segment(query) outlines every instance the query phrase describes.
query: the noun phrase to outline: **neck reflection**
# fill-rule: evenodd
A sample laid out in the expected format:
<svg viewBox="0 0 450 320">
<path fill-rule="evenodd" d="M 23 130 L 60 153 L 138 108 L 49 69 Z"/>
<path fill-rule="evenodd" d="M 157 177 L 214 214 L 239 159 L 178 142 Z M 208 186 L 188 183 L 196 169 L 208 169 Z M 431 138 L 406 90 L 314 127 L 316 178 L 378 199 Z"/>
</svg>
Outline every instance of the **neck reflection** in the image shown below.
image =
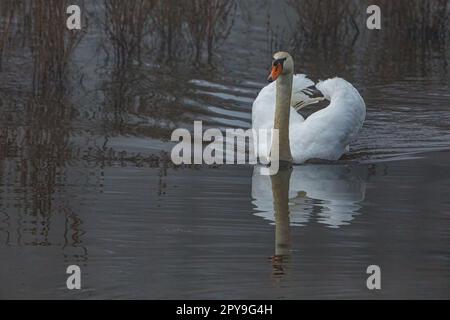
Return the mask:
<svg viewBox="0 0 450 320">
<path fill-rule="evenodd" d="M 277 174 L 270 177 L 271 181 L 273 198 L 275 225 L 276 226 L 275 231 L 275 257 L 279 257 L 288 256 L 290 248 L 290 236 L 289 197 L 289 185 L 292 169 L 288 168 L 281 168 Z"/>
<path fill-rule="evenodd" d="M 272 258 L 273 277 L 277 278 L 284 275 L 286 266 L 285 262 L 288 260 L 291 246 L 290 233 L 289 191 L 289 187 L 292 170 L 291 168 L 281 168 L 277 174 L 270 177 L 272 189 L 275 226 L 275 254 Z"/>
</svg>

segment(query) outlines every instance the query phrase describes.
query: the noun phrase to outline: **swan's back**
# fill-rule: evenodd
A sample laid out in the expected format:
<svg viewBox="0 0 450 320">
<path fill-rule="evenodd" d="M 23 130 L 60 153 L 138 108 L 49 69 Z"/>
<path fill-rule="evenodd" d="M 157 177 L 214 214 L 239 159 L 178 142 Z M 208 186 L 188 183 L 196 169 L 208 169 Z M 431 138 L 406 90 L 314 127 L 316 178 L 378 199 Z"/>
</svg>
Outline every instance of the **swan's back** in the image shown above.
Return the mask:
<svg viewBox="0 0 450 320">
<path fill-rule="evenodd" d="M 356 89 L 350 83 L 343 79 L 339 78 L 334 78 L 319 82 L 316 86 L 330 103 L 329 106 L 314 113 L 301 124 L 295 124 L 291 129 L 290 134 L 292 154 L 295 163 L 302 163 L 310 159 L 338 160 L 346 150 L 347 146 L 357 137 L 358 133 L 362 126 L 366 115 L 366 109 L 364 101 Z"/>
</svg>

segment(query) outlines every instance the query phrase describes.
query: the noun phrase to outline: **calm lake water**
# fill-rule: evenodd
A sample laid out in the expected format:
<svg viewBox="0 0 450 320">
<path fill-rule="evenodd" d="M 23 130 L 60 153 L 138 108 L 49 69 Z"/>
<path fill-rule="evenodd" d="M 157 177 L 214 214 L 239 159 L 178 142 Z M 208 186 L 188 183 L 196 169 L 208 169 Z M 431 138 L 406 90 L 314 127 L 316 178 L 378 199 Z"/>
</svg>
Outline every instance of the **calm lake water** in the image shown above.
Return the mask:
<svg viewBox="0 0 450 320">
<path fill-rule="evenodd" d="M 126 65 L 119 60 L 117 48 L 124 47 L 107 27 L 110 16 L 102 1 L 93 1 L 85 7 L 89 21 L 65 64 L 62 82 L 51 79 L 58 71 L 49 68 L 57 63 L 31 50 L 34 36 L 45 53 L 52 44 L 37 34 L 20 33 L 21 10 L 15 11 L 17 28 L 3 53 L 0 78 L 0 298 L 125 299 L 313 299 L 450 298 L 450 103 L 449 44 L 439 41 L 393 39 L 389 28 L 371 32 L 362 29 L 354 43 L 327 44 L 327 39 L 301 46 L 293 41 L 297 33 L 296 14 L 287 3 L 243 1 L 227 15 L 229 29 L 214 49 L 212 64 L 192 62 L 192 51 L 181 49 L 170 58 L 149 48 L 150 39 L 144 38 L 140 57 L 129 54 Z M 174 167 L 169 160 L 171 131 L 180 127 L 191 128 L 194 120 L 202 120 L 205 127 L 251 128 L 251 103 L 265 83 L 273 51 L 284 48 L 294 53 L 297 72 L 309 74 L 314 81 L 338 75 L 353 83 L 367 103 L 367 117 L 362 132 L 344 159 L 333 164 L 311 164 L 298 166 L 273 178 L 260 175 L 254 166 Z M 82 291 L 67 290 L 65 269 L 74 263 L 82 268 Z M 373 264 L 381 266 L 382 290 L 368 290 L 366 268 Z M 7 13 L 0 11 L 3 29 Z M 361 17 L 365 18 L 365 7 L 361 6 Z"/>
</svg>

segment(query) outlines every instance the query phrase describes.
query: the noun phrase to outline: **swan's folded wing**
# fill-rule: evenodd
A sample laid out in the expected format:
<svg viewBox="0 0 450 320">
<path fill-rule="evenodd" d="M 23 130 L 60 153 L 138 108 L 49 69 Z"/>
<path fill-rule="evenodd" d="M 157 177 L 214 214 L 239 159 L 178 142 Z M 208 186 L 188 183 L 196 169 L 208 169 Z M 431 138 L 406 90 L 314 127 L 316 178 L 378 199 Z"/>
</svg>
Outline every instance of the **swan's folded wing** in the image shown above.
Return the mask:
<svg viewBox="0 0 450 320">
<path fill-rule="evenodd" d="M 306 101 L 310 97 L 303 91 L 309 87 L 314 86 L 314 82 L 308 78 L 303 74 L 296 74 L 298 75 L 294 75 L 293 81 L 293 85 L 291 101 L 291 106 L 295 108 L 296 105 L 299 105 Z"/>
</svg>

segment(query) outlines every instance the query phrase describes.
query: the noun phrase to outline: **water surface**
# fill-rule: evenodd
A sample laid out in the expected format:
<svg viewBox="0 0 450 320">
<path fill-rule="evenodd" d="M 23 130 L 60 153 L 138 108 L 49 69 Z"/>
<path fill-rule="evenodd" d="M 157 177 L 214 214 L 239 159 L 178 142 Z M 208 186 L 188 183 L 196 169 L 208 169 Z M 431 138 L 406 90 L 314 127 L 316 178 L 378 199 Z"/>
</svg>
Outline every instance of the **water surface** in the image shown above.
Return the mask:
<svg viewBox="0 0 450 320">
<path fill-rule="evenodd" d="M 389 29 L 375 34 L 362 33 L 354 46 L 331 47 L 295 46 L 296 16 L 287 3 L 248 1 L 236 6 L 229 34 L 215 48 L 211 64 L 204 55 L 200 62 L 192 62 L 193 53 L 183 47 L 171 58 L 157 50 L 146 51 L 153 42 L 144 37 L 141 55 L 118 56 L 121 45 L 104 27 L 105 19 L 111 18 L 100 0 L 87 5 L 89 24 L 64 66 L 64 77 L 57 82 L 45 57 L 31 54 L 29 40 L 45 49 L 52 45 L 34 33 L 35 40 L 24 38 L 24 33 L 15 33 L 11 44 L 3 54 L 0 82 L 0 264 L 0 298 L 89 299 L 119 298 L 160 299 L 206 299 L 419 298 L 450 298 L 450 240 L 450 86 L 448 70 L 448 43 L 440 42 L 428 45 L 417 40 L 402 43 L 389 38 Z M 313 164 L 298 166 L 275 177 L 260 176 L 254 166 L 174 167 L 168 155 L 173 145 L 169 136 L 176 127 L 191 128 L 194 120 L 202 120 L 205 128 L 250 128 L 252 102 L 265 83 L 273 51 L 289 48 L 294 54 L 297 72 L 307 73 L 314 81 L 338 75 L 353 83 L 367 103 L 367 117 L 362 132 L 345 159 L 329 165 Z M 67 265 L 78 264 L 82 270 L 82 291 L 72 292 L 65 287 Z M 366 286 L 366 268 L 373 263 L 382 269 L 382 291 L 369 291 Z"/>
</svg>

